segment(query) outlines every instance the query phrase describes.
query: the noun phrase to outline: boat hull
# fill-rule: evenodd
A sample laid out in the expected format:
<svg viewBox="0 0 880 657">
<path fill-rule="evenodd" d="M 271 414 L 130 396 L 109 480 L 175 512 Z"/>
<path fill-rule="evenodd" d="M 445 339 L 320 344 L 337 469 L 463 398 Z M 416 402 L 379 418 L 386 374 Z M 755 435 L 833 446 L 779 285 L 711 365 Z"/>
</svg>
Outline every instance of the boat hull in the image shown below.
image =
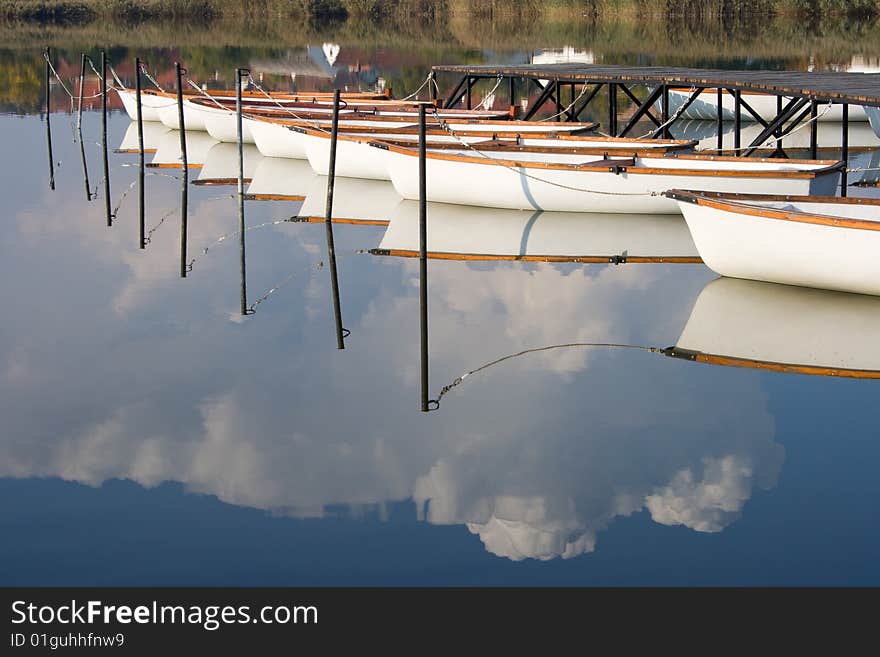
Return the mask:
<svg viewBox="0 0 880 657">
<path fill-rule="evenodd" d="M 152 122 L 160 122 L 159 110 L 169 105 L 174 105 L 174 101 L 168 97 L 145 93 L 141 95 L 141 102 L 142 120 Z M 117 88 L 116 90 L 128 115 L 133 121 L 137 121 L 137 104 L 136 93 L 126 89 L 121 89 Z"/>
<path fill-rule="evenodd" d="M 712 191 L 734 190 L 753 193 L 818 194 L 833 194 L 839 180 L 839 173 L 806 178 L 794 177 L 758 177 L 714 175 L 692 175 L 667 171 L 662 174 L 565 169 L 552 169 L 524 166 L 514 168 L 468 158 L 449 160 L 429 157 L 426 164 L 427 196 L 428 201 L 500 208 L 572 212 L 591 212 L 653 214 L 676 214 L 680 212 L 676 202 L 661 195 L 667 189 L 687 187 Z M 419 199 L 418 159 L 412 155 L 393 152 L 388 155 L 391 180 L 399 194 L 405 199 Z"/>
<path fill-rule="evenodd" d="M 714 364 L 817 375 L 880 378 L 880 344 L 876 339 L 876 326 L 880 325 L 880 299 L 869 296 L 721 277 L 709 283 L 700 294 L 674 350 L 694 360 Z"/>
<path fill-rule="evenodd" d="M 880 295 L 880 231 L 858 229 L 841 226 L 791 221 L 753 215 L 682 201 L 678 201 L 696 246 L 706 265 L 723 276 L 865 294 Z"/>
</svg>

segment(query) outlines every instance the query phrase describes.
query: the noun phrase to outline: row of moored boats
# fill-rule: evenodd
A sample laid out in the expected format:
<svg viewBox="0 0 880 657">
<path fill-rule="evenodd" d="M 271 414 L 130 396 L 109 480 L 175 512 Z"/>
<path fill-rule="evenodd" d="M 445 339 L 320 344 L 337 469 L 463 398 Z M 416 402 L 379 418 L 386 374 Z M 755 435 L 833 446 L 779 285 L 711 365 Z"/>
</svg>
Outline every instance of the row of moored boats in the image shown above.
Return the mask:
<svg viewBox="0 0 880 657">
<path fill-rule="evenodd" d="M 696 141 L 682 140 L 614 138 L 597 134 L 593 123 L 514 120 L 507 112 L 442 109 L 429 105 L 426 139 L 426 193 L 428 201 L 491 208 L 578 213 L 684 214 L 700 256 L 709 267 L 722 275 L 880 295 L 880 263 L 869 254 L 880 245 L 879 201 L 836 197 L 846 165 L 842 161 L 732 157 L 695 152 Z M 389 181 L 403 199 L 419 199 L 418 104 L 367 93 L 344 93 L 339 113 L 336 176 Z M 242 140 L 254 144 L 263 156 L 306 160 L 317 174 L 328 174 L 333 104 L 332 94 L 312 93 L 301 95 L 248 91 L 243 94 Z M 236 143 L 239 133 L 233 92 L 186 93 L 184 103 L 184 129 L 207 132 L 215 141 Z M 177 96 L 159 91 L 142 92 L 142 119 L 180 129 Z M 137 117 L 136 100 L 131 90 L 117 90 L 131 118 Z"/>
</svg>

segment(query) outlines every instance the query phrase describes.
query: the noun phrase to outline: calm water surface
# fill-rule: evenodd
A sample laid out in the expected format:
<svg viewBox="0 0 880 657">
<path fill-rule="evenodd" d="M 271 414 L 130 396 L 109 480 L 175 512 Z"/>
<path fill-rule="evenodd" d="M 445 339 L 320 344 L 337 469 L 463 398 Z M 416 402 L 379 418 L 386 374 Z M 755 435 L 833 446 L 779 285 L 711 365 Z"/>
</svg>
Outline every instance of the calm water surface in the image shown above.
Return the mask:
<svg viewBox="0 0 880 657">
<path fill-rule="evenodd" d="M 337 351 L 324 226 L 279 220 L 311 212 L 294 202 L 247 202 L 246 255 L 247 317 L 240 314 L 242 279 L 234 187 L 189 185 L 186 229 L 182 230 L 180 170 L 153 169 L 146 180 L 146 249 L 138 248 L 137 156 L 111 153 L 112 203 L 118 214 L 108 229 L 104 212 L 99 112 L 85 112 L 82 136 L 93 200 L 87 201 L 80 150 L 68 113 L 52 114 L 56 189 L 49 190 L 44 118 L 20 105 L 1 117 L 4 205 L 0 244 L 0 302 L 6 312 L 0 328 L 0 526 L 0 584 L 879 584 L 877 382 L 695 364 L 645 350 L 571 347 L 526 354 L 468 377 L 428 415 L 419 411 L 418 260 L 364 252 L 382 246 L 415 249 L 412 204 L 399 203 L 390 185 L 341 189 L 336 215 L 389 211 L 391 226 L 335 225 L 343 324 L 352 333 Z M 723 306 L 735 295 L 702 264 L 597 264 L 430 260 L 430 389 L 433 396 L 459 375 L 507 354 L 554 344 L 595 342 L 667 348 L 700 319 L 695 307 L 712 296 Z M 275 164 L 249 150 L 249 174 L 323 211 L 322 184 L 303 163 Z M 503 235 L 506 219 L 461 251 L 485 253 L 503 239 L 529 250 L 550 221 L 545 215 Z M 362 84 L 424 75 L 401 64 L 410 53 L 390 50 L 395 57 L 375 57 Z M 465 236 L 477 210 L 446 211 L 433 207 L 429 232 Z M 233 148 L 204 148 L 204 168 L 234 177 Z M 859 338 L 880 337 L 880 300 L 867 299 Z M 777 332 L 798 337 L 800 314 L 757 328 L 744 342 Z M 525 61 L 532 53 L 468 52 L 460 57 L 471 61 Z M 123 112 L 111 113 L 109 145 L 120 146 L 131 123 Z M 761 289 L 746 286 L 739 317 L 757 316 Z M 833 315 L 840 297 L 818 294 L 809 304 Z M 858 365 L 863 354 L 831 326 L 831 335 Z M 676 236 L 684 225 L 675 217 L 660 220 Z M 798 302 L 784 289 L 770 292 L 781 304 Z M 328 89 L 334 79 L 315 76 L 305 82 Z M 569 225 L 573 242 L 587 230 Z M 62 90 L 52 101 L 67 109 Z M 181 259 L 192 268 L 180 278 Z"/>
</svg>

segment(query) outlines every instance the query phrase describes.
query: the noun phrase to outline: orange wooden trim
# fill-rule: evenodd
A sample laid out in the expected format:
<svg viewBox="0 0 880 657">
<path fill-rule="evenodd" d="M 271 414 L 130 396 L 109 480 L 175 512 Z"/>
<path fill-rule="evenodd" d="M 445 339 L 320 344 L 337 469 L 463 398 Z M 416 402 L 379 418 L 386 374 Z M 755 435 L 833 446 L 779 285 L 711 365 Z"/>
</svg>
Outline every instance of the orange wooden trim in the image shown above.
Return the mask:
<svg viewBox="0 0 880 657">
<path fill-rule="evenodd" d="M 146 166 L 148 168 L 173 168 L 182 169 L 183 167 L 182 163 L 147 163 Z M 189 169 L 195 169 L 203 167 L 203 163 L 189 163 L 187 167 Z"/>
<path fill-rule="evenodd" d="M 247 200 L 266 201 L 288 201 L 299 202 L 305 200 L 305 196 L 301 195 L 270 194 L 246 194 L 245 197 Z"/>
<path fill-rule="evenodd" d="M 820 225 L 861 230 L 880 231 L 880 221 L 845 218 L 815 213 L 781 210 L 757 207 L 742 203 L 709 199 L 701 196 L 693 196 L 699 205 L 723 211 L 741 215 L 746 215 L 769 219 L 774 219 L 814 225 Z"/>
<path fill-rule="evenodd" d="M 651 167 L 627 166 L 624 174 L 649 175 L 670 175 L 704 177 L 761 178 L 785 178 L 810 179 L 832 173 L 837 173 L 843 165 L 841 161 L 822 168 L 804 171 L 743 170 L 689 169 L 680 168 L 670 169 Z M 513 168 L 555 170 L 608 172 L 608 166 L 595 166 L 588 162 L 581 164 L 537 162 L 521 162 L 513 160 L 490 158 L 457 154 L 450 154 L 433 151 L 426 154 L 428 159 L 462 162 L 493 166 L 501 166 Z M 382 141 L 377 139 L 375 143 L 382 143 L 389 151 L 414 157 L 418 156 L 418 150 Z M 709 159 L 719 159 L 705 156 L 676 156 L 677 158 L 690 157 Z M 813 162 L 797 160 L 780 160 L 786 162 Z"/>
<path fill-rule="evenodd" d="M 390 222 L 389 220 L 375 220 L 369 219 L 343 218 L 331 217 L 331 223 L 338 224 L 364 225 L 377 226 L 388 226 Z M 313 216 L 301 216 L 296 218 L 305 223 L 325 223 L 325 217 Z"/>
<path fill-rule="evenodd" d="M 426 257 L 441 260 L 470 261 L 512 261 L 531 262 L 605 264 L 613 262 L 615 258 L 622 257 L 618 254 L 605 256 L 591 256 L 587 255 L 573 256 L 541 255 L 487 254 L 441 252 L 429 251 Z M 653 263 L 682 264 L 702 264 L 703 260 L 699 257 L 687 256 L 626 256 L 620 263 L 648 264 Z M 420 256 L 420 252 L 416 250 L 396 249 L 377 249 L 370 252 L 376 255 L 398 257 L 415 258 Z"/>
<path fill-rule="evenodd" d="M 834 368 L 806 365 L 788 364 L 709 354 L 697 353 L 694 358 L 695 361 L 709 364 L 733 367 L 747 368 L 786 373 L 793 373 L 817 376 L 829 376 L 845 378 L 870 379 L 880 379 L 880 371 L 839 368 Z"/>
<path fill-rule="evenodd" d="M 113 152 L 117 154 L 136 154 L 140 153 L 140 149 L 134 148 L 129 149 L 115 149 Z M 157 152 L 157 148 L 145 148 L 144 153 L 153 154 Z"/>
<path fill-rule="evenodd" d="M 192 181 L 192 185 L 203 186 L 217 186 L 238 185 L 238 178 L 211 178 L 209 179 L 199 179 Z M 250 184 L 252 179 L 244 177 L 243 182 L 245 184 Z"/>
<path fill-rule="evenodd" d="M 743 201 L 790 202 L 832 203 L 843 205 L 857 205 L 880 206 L 880 198 L 861 197 L 817 196 L 789 195 L 755 194 L 728 192 L 713 192 L 672 189 L 667 192 L 670 196 L 686 196 L 695 200 L 702 198 L 724 200 L 728 200 L 732 202 Z"/>
</svg>

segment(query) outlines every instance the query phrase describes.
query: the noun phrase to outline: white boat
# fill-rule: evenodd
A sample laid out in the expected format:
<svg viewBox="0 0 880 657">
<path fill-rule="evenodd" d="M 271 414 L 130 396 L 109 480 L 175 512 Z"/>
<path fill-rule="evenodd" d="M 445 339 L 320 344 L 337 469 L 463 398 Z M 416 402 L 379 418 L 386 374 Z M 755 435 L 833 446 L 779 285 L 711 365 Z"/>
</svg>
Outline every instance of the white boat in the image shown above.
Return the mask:
<svg viewBox="0 0 880 657">
<path fill-rule="evenodd" d="M 257 147 L 264 156 L 306 159 L 307 155 L 303 128 L 329 130 L 332 124 L 331 120 L 319 121 L 290 121 L 249 116 L 244 118 Z M 464 137 L 468 133 L 520 133 L 524 135 L 535 133 L 581 134 L 594 130 L 596 123 L 510 121 L 451 119 L 447 123 L 450 129 Z M 417 129 L 417 125 L 408 115 L 349 118 L 352 115 L 340 115 L 339 127 L 349 132 L 362 128 L 369 129 Z M 428 124 L 433 128 L 440 128 L 436 123 Z"/>
<path fill-rule="evenodd" d="M 291 119 L 298 120 L 331 119 L 334 109 L 331 101 L 319 100 L 313 102 L 295 101 L 281 97 L 271 99 L 250 97 L 243 105 L 243 112 L 282 120 Z M 340 110 L 340 116 L 352 117 L 356 116 L 371 117 L 394 117 L 403 120 L 417 120 L 416 103 L 383 99 L 378 101 L 351 99 Z M 235 99 L 212 94 L 211 98 L 203 97 L 184 98 L 184 123 L 187 129 L 206 130 L 205 115 L 215 115 L 215 120 L 219 120 L 224 106 L 233 124 L 235 120 Z M 476 110 L 436 110 L 437 115 L 445 119 L 468 120 L 503 120 L 509 115 L 505 112 Z M 179 124 L 179 109 L 175 103 L 172 107 L 164 106 L 158 110 L 160 122 L 173 129 L 177 129 Z M 232 132 L 228 127 L 224 131 Z"/>
<path fill-rule="evenodd" d="M 681 150 L 691 150 L 694 142 L 666 140 L 642 140 L 576 135 L 567 135 L 560 137 L 540 135 L 532 137 L 527 134 L 505 137 L 512 133 L 499 133 L 468 131 L 453 135 L 443 133 L 426 135 L 426 149 L 439 152 L 468 151 L 466 144 L 482 152 L 492 151 L 495 157 L 507 151 L 509 157 L 517 157 L 519 151 L 526 149 L 542 149 L 556 153 L 572 152 L 577 148 L 580 153 L 600 156 L 605 152 L 618 151 L 633 152 Z M 355 133 L 339 134 L 337 140 L 336 174 L 340 176 L 386 180 L 390 180 L 390 152 L 384 149 L 372 147 L 375 140 L 417 147 L 419 138 L 417 133 L 384 132 L 361 135 Z M 327 131 L 295 128 L 301 134 L 307 158 L 314 171 L 321 175 L 329 175 L 330 135 Z"/>
<path fill-rule="evenodd" d="M 144 122 L 143 129 L 144 153 L 155 153 L 159 143 L 163 136 L 171 130 L 160 123 L 154 122 Z M 120 153 L 132 153 L 137 154 L 139 151 L 139 146 L 137 122 L 136 121 L 129 124 L 119 146 L 115 152 Z"/>
<path fill-rule="evenodd" d="M 176 106 L 176 100 L 172 97 L 163 93 L 151 90 L 142 90 L 141 95 L 141 108 L 142 120 L 145 122 L 160 122 L 159 110 L 164 107 L 171 105 Z M 137 108 L 136 91 L 123 88 L 115 88 L 129 117 L 135 122 L 137 119 Z"/>
<path fill-rule="evenodd" d="M 436 203 L 427 203 L 427 249 L 429 258 L 468 261 L 484 261 L 488 260 L 597 263 L 701 263 L 684 219 L 673 215 L 646 215 L 586 214 L 495 209 Z M 402 200 L 392 213 L 389 224 L 378 248 L 370 252 L 376 255 L 415 257 L 419 256 L 419 202 Z"/>
<path fill-rule="evenodd" d="M 709 283 L 700 294 L 680 337 L 674 346 L 664 351 L 668 355 L 703 363 L 809 375 L 880 379 L 880 343 L 877 338 L 880 321 L 880 299 L 869 296 L 720 277 Z"/>
<path fill-rule="evenodd" d="M 180 146 L 180 131 L 170 130 L 159 139 L 156 151 L 151 161 L 147 166 L 154 168 L 180 168 L 182 164 L 182 156 Z M 207 158 L 209 152 L 218 142 L 204 132 L 198 131 L 186 131 L 187 159 L 189 168 L 198 168 L 202 167 Z"/>
<path fill-rule="evenodd" d="M 193 185 L 237 185 L 239 168 L 238 144 L 219 143 L 215 142 L 208 151 L 204 162 Z M 251 180 L 262 158 L 255 146 L 251 145 L 243 145 L 243 173 L 246 182 Z"/>
<path fill-rule="evenodd" d="M 867 122 L 853 122 L 848 125 L 849 162 L 850 172 L 847 179 L 850 184 L 876 184 L 880 179 L 880 140 Z M 670 128 L 672 134 L 676 139 L 695 140 L 697 150 L 715 150 L 717 146 L 717 123 L 713 121 L 695 120 L 676 121 Z M 820 160 L 839 156 L 843 123 L 823 122 L 817 124 L 817 153 Z M 795 151 L 808 151 L 810 144 L 810 131 L 808 127 L 804 127 L 785 136 L 780 144 L 784 150 L 795 157 L 800 156 Z M 741 145 L 749 145 L 763 130 L 763 125 L 749 122 L 741 127 Z M 734 124 L 725 121 L 722 125 L 722 149 L 734 149 Z M 759 153 L 771 153 L 775 150 L 776 142 L 769 140 Z"/>
<path fill-rule="evenodd" d="M 825 197 L 803 197 L 772 195 L 755 196 L 671 190 L 666 194 L 680 205 L 701 256 L 712 270 L 725 276 L 867 294 L 880 295 L 880 199 Z"/>
<path fill-rule="evenodd" d="M 547 153 L 519 155 L 516 159 L 501 159 L 489 154 L 470 154 L 429 152 L 426 164 L 427 201 L 516 209 L 540 209 L 548 211 L 659 214 L 679 212 L 677 202 L 662 195 L 665 190 L 676 188 L 700 188 L 713 191 L 740 190 L 756 193 L 834 194 L 839 182 L 842 163 L 834 161 L 742 158 L 684 154 L 680 155 L 621 157 L 551 155 Z M 390 151 L 390 177 L 399 194 L 406 199 L 419 199 L 418 150 L 385 144 L 375 144 Z"/>
<path fill-rule="evenodd" d="M 273 106 L 277 103 L 301 103 L 305 102 L 326 103 L 332 102 L 333 92 L 269 92 L 270 99 L 261 92 L 244 90 L 242 96 L 249 105 Z M 166 92 L 155 89 L 142 89 L 141 95 L 142 111 L 142 120 L 160 122 L 159 109 L 172 105 L 176 108 L 176 92 Z M 120 98 L 127 113 L 132 120 L 137 120 L 137 110 L 136 92 L 134 89 L 114 87 Z M 385 101 L 388 96 L 369 93 L 347 92 L 342 94 L 343 99 Z M 209 90 L 211 97 L 221 101 L 235 103 L 236 95 L 235 90 Z M 184 89 L 185 101 L 205 96 L 194 90 Z M 177 129 L 176 118 L 174 118 L 175 125 L 169 127 Z"/>
<path fill-rule="evenodd" d="M 717 90 L 713 88 L 704 90 L 681 114 L 681 118 L 717 121 L 718 108 L 717 99 Z M 769 122 L 778 115 L 777 95 L 743 91 L 741 97 L 762 119 Z M 842 122 L 842 105 L 832 104 L 829 108 L 827 103 L 820 103 L 817 112 L 819 122 Z M 672 116 L 686 102 L 692 93 L 689 89 L 669 89 L 669 115 Z M 735 121 L 735 97 L 726 91 L 722 95 L 722 116 L 724 121 Z M 869 120 L 863 107 L 858 105 L 848 105 L 848 120 L 854 122 L 863 122 Z M 741 107 L 741 118 L 742 122 L 755 122 L 755 118 L 746 108 Z M 791 101 L 792 97 L 782 96 L 782 108 Z M 657 111 L 662 110 L 661 99 L 654 104 Z"/>
</svg>

